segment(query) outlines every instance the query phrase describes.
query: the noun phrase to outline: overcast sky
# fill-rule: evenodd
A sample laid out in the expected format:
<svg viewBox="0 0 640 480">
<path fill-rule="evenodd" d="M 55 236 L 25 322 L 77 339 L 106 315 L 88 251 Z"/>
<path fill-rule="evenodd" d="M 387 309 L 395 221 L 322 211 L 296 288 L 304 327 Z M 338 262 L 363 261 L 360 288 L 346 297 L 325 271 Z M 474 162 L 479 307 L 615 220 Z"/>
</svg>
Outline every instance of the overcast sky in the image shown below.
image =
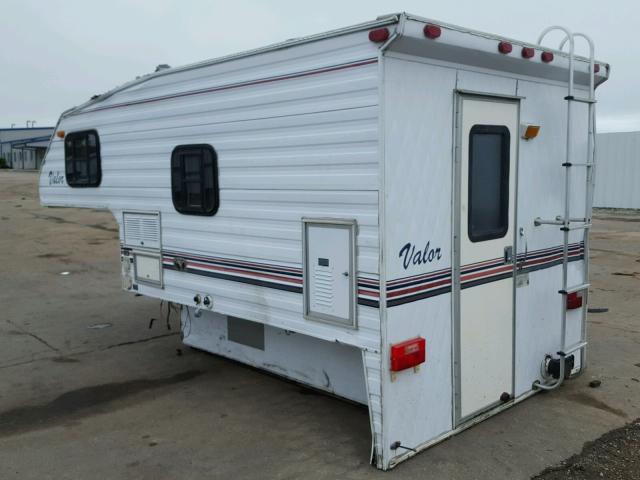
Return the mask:
<svg viewBox="0 0 640 480">
<path fill-rule="evenodd" d="M 526 0 L 470 0 L 428 1 L 411 0 L 389 1 L 367 0 L 347 1 L 325 0 L 314 2 L 295 0 L 208 0 L 46 0 L 0 0 L 0 31 L 3 37 L 0 52 L 0 127 L 24 126 L 26 120 L 36 120 L 36 126 L 54 125 L 62 111 L 141 74 L 151 72 L 160 62 L 177 66 L 261 46 L 290 38 L 316 33 L 372 19 L 386 13 L 405 11 L 438 20 L 535 43 L 540 30 L 556 23 L 591 35 L 596 44 L 596 57 L 612 65 L 611 79 L 598 89 L 598 131 L 640 130 L 640 43 L 635 36 L 640 28 L 640 2 L 629 0 Z M 584 45 L 578 45 L 578 53 L 585 53 Z M 560 39 L 552 38 L 554 46 Z"/>
</svg>

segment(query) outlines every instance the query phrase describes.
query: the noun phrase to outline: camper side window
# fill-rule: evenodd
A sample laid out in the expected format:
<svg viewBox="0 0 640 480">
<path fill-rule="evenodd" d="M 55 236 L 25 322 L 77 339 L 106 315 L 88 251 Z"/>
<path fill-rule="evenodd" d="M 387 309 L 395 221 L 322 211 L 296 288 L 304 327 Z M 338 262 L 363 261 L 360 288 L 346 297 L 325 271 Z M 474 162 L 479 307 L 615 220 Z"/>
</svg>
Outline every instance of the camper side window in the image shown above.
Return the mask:
<svg viewBox="0 0 640 480">
<path fill-rule="evenodd" d="M 509 205 L 509 166 L 510 136 L 508 128 L 504 126 L 484 125 L 474 125 L 470 132 L 469 144 L 468 219 L 468 231 L 469 239 L 473 242 L 495 239 L 504 237 L 508 231 Z"/>
<path fill-rule="evenodd" d="M 177 211 L 184 214 L 213 216 L 217 211 L 219 204 L 217 157 L 215 150 L 209 145 L 181 145 L 174 149 L 171 158 L 171 180 L 173 204 Z"/>
<path fill-rule="evenodd" d="M 101 169 L 99 137 L 95 130 L 68 133 L 65 138 L 65 169 L 67 184 L 71 187 L 96 187 L 100 185 L 101 179 Z"/>
</svg>

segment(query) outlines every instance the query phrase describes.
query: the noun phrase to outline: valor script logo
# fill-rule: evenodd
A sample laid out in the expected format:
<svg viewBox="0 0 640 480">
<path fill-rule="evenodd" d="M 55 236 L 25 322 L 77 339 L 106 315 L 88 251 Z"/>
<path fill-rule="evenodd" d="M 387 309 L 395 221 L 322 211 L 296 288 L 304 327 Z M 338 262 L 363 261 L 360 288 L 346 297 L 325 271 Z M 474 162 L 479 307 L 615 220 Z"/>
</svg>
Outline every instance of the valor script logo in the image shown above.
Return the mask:
<svg viewBox="0 0 640 480">
<path fill-rule="evenodd" d="M 399 253 L 399 257 L 403 259 L 403 266 L 406 271 L 411 265 L 421 265 L 431 263 L 441 259 L 442 257 L 441 249 L 439 247 L 433 248 L 430 245 L 430 241 L 427 241 L 423 249 L 416 249 L 416 246 L 409 242 L 402 247 Z"/>
<path fill-rule="evenodd" d="M 64 184 L 64 176 L 62 175 L 58 172 L 49 171 L 48 177 L 49 181 L 49 185 L 60 185 Z"/>
</svg>

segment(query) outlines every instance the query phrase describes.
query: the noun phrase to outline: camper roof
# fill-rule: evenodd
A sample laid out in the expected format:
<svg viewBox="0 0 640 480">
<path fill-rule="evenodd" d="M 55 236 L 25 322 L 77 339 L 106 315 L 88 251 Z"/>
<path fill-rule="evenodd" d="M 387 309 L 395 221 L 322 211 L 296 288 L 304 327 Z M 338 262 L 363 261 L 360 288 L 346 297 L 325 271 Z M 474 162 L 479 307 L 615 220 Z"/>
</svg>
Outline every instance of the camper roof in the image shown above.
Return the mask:
<svg viewBox="0 0 640 480">
<path fill-rule="evenodd" d="M 104 100 L 119 92 L 156 78 L 274 51 L 325 39 L 362 31 L 386 28 L 390 31 L 388 38 L 380 42 L 380 50 L 385 50 L 433 58 L 440 61 L 446 61 L 534 76 L 538 76 L 560 81 L 566 81 L 570 55 L 565 51 L 458 26 L 406 13 L 396 13 L 380 16 L 375 20 L 308 36 L 290 39 L 263 47 L 173 68 L 161 69 L 153 73 L 146 74 L 100 95 L 96 95 L 83 104 L 63 112 L 62 117 Z M 588 84 L 588 58 L 575 55 L 575 83 Z M 552 66 L 543 61 L 526 61 L 530 58 L 517 53 L 525 49 L 532 49 L 539 52 L 550 52 L 555 60 Z M 610 65 L 597 60 L 596 86 L 608 79 Z M 442 32 L 435 41 L 427 43 L 422 28 L 427 25 L 438 26 Z M 509 52 L 498 51 L 498 44 L 507 42 L 510 46 Z"/>
</svg>

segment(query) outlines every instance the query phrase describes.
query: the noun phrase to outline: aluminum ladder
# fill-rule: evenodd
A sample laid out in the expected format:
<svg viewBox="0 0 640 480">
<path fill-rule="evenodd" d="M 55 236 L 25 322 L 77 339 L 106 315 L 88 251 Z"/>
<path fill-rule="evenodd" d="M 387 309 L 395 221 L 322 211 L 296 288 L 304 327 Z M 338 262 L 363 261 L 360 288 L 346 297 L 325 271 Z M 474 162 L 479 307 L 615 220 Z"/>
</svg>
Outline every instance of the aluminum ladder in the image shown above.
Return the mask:
<svg viewBox="0 0 640 480">
<path fill-rule="evenodd" d="M 567 298 L 569 294 L 587 290 L 589 286 L 589 230 L 592 224 L 592 207 L 594 191 L 595 143 L 595 70 L 594 43 L 587 35 L 580 33 L 572 33 L 569 29 L 559 26 L 551 26 L 544 30 L 538 38 L 538 44 L 541 44 L 545 36 L 552 31 L 561 31 L 566 35 L 558 47 L 561 52 L 568 41 L 569 47 L 569 71 L 567 105 L 566 158 L 562 166 L 565 170 L 564 185 L 564 213 L 551 220 L 537 218 L 533 221 L 536 226 L 545 225 L 558 225 L 563 233 L 562 286 L 558 293 L 563 297 L 561 316 L 561 350 L 557 352 L 560 361 L 558 380 L 551 384 L 544 384 L 536 380 L 533 385 L 533 389 L 552 390 L 562 385 L 565 375 L 565 358 L 575 352 L 580 351 L 580 366 L 583 370 L 586 365 L 586 348 L 587 344 L 586 317 L 587 308 L 586 300 L 582 307 L 582 320 L 580 340 L 575 344 L 566 346 Z M 575 101 L 588 104 L 588 134 L 587 157 L 584 163 L 573 162 L 572 141 L 572 107 Z M 587 41 L 589 48 L 589 89 L 587 98 L 574 96 L 574 53 L 575 41 L 578 37 Z M 584 260 L 583 279 L 581 283 L 576 285 L 568 285 L 569 241 L 570 231 L 583 230 Z M 586 192 L 584 217 L 571 217 L 571 171 L 577 167 L 586 168 Z"/>
</svg>

